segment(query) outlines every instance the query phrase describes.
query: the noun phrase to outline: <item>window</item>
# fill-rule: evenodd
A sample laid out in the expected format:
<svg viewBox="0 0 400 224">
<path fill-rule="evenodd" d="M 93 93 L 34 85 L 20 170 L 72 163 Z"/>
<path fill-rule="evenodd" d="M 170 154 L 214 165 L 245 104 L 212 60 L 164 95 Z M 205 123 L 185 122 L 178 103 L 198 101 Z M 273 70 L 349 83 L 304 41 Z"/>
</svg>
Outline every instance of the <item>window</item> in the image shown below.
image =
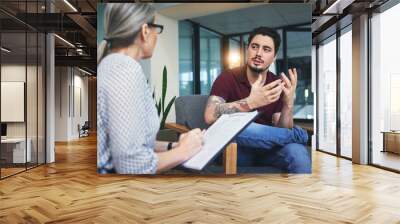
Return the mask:
<svg viewBox="0 0 400 224">
<path fill-rule="evenodd" d="M 399 101 L 400 89 L 400 72 L 398 68 L 398 52 L 400 52 L 400 45 L 398 41 L 400 38 L 400 34 L 396 28 L 400 19 L 400 3 L 379 14 L 375 14 L 371 20 L 372 37 L 371 56 L 371 88 L 370 109 L 371 123 L 372 151 L 372 164 L 379 165 L 400 171 L 400 155 L 393 152 L 390 146 L 390 141 L 385 141 L 383 132 L 388 132 L 400 130 L 400 105 Z M 392 142 L 400 140 L 400 133 L 392 136 L 390 133 L 386 136 L 392 138 Z M 397 150 L 399 145 L 394 144 L 394 149 Z M 384 145 L 384 141 L 388 144 Z"/>
<path fill-rule="evenodd" d="M 213 83 L 222 70 L 221 49 L 221 41 L 222 37 L 215 33 L 201 27 L 199 29 L 200 45 L 198 50 L 193 43 L 195 38 L 193 31 L 194 27 L 191 22 L 185 21 L 179 21 L 179 62 L 180 84 L 180 95 L 186 95 L 201 94 L 205 95 L 209 94 L 211 88 Z M 196 50 L 200 51 L 200 60 L 198 64 L 200 67 L 200 89 L 200 93 L 195 93 L 194 87 L 195 85 L 195 79 L 194 66 L 197 65 L 193 55 Z"/>
<path fill-rule="evenodd" d="M 192 95 L 194 92 L 193 87 L 194 89 L 193 76 L 193 43 L 192 45 L 193 39 L 193 30 L 192 26 L 189 22 L 183 21 L 179 21 L 179 59 L 180 87 L 180 96 L 187 95 Z"/>
<path fill-rule="evenodd" d="M 241 54 L 240 39 L 240 37 L 238 41 L 237 38 L 233 38 L 229 39 L 229 47 L 228 62 L 229 68 L 233 68 L 238 67 L 241 65 L 241 61 L 243 56 Z"/>
<path fill-rule="evenodd" d="M 221 72 L 222 68 L 221 63 L 221 37 L 218 35 L 212 32 L 202 28 L 200 28 L 200 88 L 201 94 L 206 95 L 210 93 L 211 87 L 213 83 L 217 77 Z"/>
<path fill-rule="evenodd" d="M 319 130 L 318 139 L 318 149 L 328 152 L 336 154 L 336 117 L 336 69 L 336 37 L 335 35 L 319 45 L 318 52 L 318 83 L 317 83 L 319 92 L 317 93 L 319 98 L 318 107 L 318 132 Z"/>
<path fill-rule="evenodd" d="M 298 80 L 296 92 L 295 97 L 294 112 L 294 119 L 313 119 L 313 98 L 311 92 L 311 32 L 293 32 L 289 31 L 287 34 L 287 48 L 288 68 L 296 68 L 298 75 Z M 288 71 L 284 71 L 287 75 Z"/>
<path fill-rule="evenodd" d="M 341 155 L 345 157 L 352 158 L 352 93 L 352 38 L 351 25 L 341 31 L 340 42 L 340 123 L 340 145 Z"/>
<path fill-rule="evenodd" d="M 269 70 L 275 74 L 279 74 L 279 73 L 284 71 L 284 61 L 283 44 L 283 31 L 281 29 L 277 30 L 281 37 L 281 43 L 276 56 L 276 61 L 270 66 Z"/>
</svg>

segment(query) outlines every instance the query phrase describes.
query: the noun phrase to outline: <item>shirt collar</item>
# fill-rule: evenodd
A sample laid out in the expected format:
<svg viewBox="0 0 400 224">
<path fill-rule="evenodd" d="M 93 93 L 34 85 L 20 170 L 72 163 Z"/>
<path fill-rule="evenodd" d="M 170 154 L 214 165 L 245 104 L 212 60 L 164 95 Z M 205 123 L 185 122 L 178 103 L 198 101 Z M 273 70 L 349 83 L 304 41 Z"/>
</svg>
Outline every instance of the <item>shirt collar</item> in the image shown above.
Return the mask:
<svg viewBox="0 0 400 224">
<path fill-rule="evenodd" d="M 247 71 L 246 66 L 242 66 L 239 71 L 240 71 L 238 76 L 238 80 L 239 82 L 244 84 L 248 86 L 248 87 L 252 87 L 251 86 L 248 80 L 247 75 Z M 275 75 L 271 72 L 269 71 L 268 70 L 267 75 L 265 82 L 267 83 L 270 78 L 272 78 L 271 76 Z"/>
</svg>

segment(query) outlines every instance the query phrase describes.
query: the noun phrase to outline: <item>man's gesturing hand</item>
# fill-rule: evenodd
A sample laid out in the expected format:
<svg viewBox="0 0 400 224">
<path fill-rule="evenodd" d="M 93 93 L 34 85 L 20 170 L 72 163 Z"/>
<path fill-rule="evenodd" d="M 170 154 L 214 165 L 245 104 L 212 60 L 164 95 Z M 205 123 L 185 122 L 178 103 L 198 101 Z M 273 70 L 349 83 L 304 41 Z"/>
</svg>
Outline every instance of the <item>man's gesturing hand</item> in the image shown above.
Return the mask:
<svg viewBox="0 0 400 224">
<path fill-rule="evenodd" d="M 282 80 L 284 84 L 283 86 L 283 90 L 284 94 L 283 98 L 284 106 L 285 104 L 288 108 L 292 108 L 294 104 L 294 97 L 297 85 L 297 72 L 295 68 L 293 69 L 289 69 L 289 71 L 290 81 L 284 73 L 281 73 L 282 77 Z"/>
<path fill-rule="evenodd" d="M 266 76 L 264 76 L 260 75 L 257 80 L 253 83 L 251 88 L 251 92 L 248 98 L 247 99 L 247 103 L 250 108 L 251 109 L 255 109 L 272 103 L 277 101 L 279 98 L 281 94 L 283 89 L 283 85 L 282 80 L 279 79 L 272 82 L 264 86 Z"/>
</svg>

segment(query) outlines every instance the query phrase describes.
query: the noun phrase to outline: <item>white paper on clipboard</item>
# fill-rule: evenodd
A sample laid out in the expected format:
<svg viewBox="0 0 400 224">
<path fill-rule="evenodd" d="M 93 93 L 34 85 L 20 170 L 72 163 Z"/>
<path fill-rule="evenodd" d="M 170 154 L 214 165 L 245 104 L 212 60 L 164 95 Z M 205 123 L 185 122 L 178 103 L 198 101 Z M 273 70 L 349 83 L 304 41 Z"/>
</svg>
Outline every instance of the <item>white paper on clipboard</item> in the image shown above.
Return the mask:
<svg viewBox="0 0 400 224">
<path fill-rule="evenodd" d="M 184 167 L 196 170 L 202 170 L 215 155 L 221 150 L 241 131 L 251 122 L 252 122 L 259 112 L 254 111 L 252 112 L 243 112 L 231 114 L 225 114 L 220 117 L 214 124 L 207 129 L 204 135 L 204 141 L 202 149 L 195 155 L 190 159 L 183 164 Z"/>
</svg>

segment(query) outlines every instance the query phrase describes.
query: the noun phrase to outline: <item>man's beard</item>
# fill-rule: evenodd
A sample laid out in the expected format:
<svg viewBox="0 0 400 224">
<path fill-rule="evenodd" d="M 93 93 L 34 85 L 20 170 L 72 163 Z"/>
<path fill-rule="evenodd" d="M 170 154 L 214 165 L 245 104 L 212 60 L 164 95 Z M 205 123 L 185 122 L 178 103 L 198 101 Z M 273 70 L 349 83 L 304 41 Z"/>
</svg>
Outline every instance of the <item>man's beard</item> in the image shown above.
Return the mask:
<svg viewBox="0 0 400 224">
<path fill-rule="evenodd" d="M 251 71 L 257 74 L 260 74 L 268 70 L 269 66 L 264 67 L 266 68 L 261 68 L 253 67 L 253 66 L 248 64 L 247 66 L 248 66 Z"/>
</svg>

